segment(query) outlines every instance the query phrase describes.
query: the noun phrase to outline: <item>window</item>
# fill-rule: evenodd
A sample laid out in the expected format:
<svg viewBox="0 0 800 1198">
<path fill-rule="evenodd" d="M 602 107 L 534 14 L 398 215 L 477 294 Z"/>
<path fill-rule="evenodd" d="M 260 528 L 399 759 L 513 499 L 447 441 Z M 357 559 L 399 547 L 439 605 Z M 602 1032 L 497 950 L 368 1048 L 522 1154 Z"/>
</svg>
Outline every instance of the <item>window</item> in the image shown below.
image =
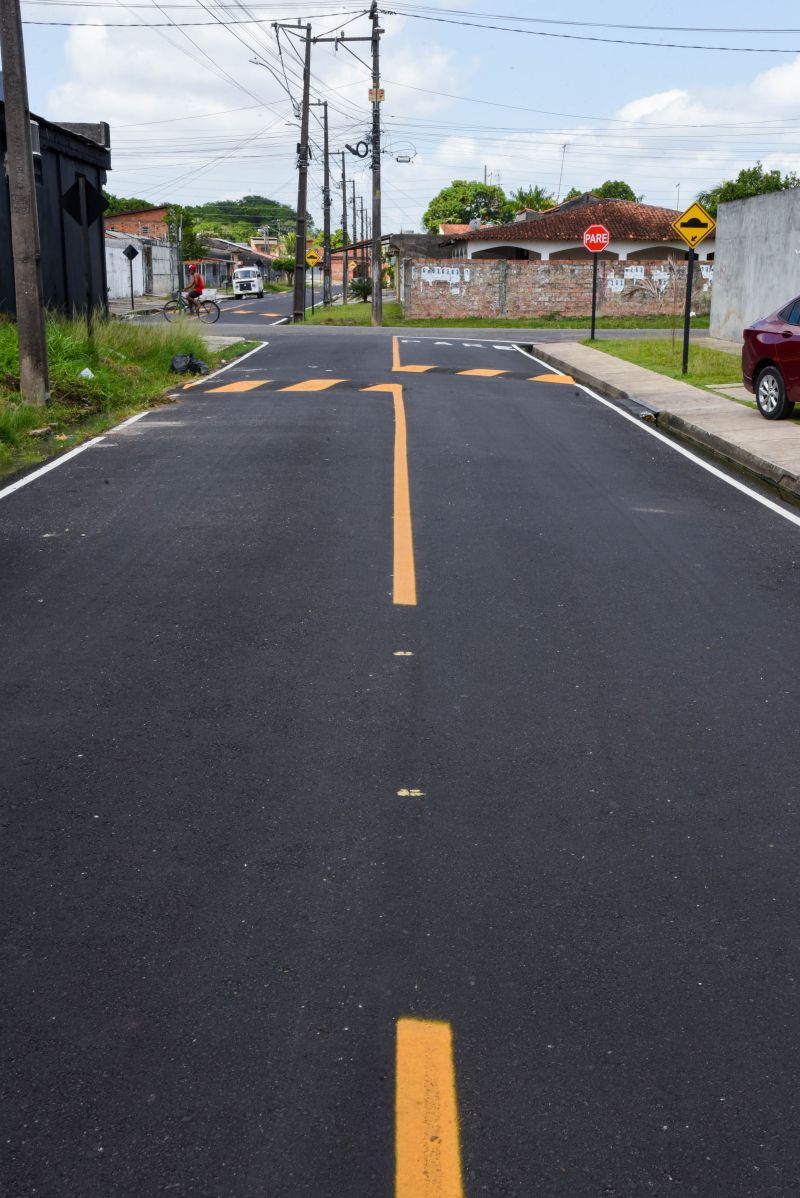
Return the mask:
<svg viewBox="0 0 800 1198">
<path fill-rule="evenodd" d="M 779 318 L 789 324 L 800 326 L 800 298 L 798 298 L 779 313 Z"/>
</svg>

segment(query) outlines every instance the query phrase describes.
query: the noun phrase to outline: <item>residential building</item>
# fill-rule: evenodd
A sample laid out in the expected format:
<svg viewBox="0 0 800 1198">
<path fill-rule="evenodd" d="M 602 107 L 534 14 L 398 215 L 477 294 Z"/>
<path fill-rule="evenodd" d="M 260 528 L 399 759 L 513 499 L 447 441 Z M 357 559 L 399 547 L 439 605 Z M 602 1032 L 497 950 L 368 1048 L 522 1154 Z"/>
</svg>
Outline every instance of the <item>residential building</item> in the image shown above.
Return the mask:
<svg viewBox="0 0 800 1198">
<path fill-rule="evenodd" d="M 169 241 L 170 237 L 167 210 L 167 206 L 159 206 L 140 209 L 105 217 L 105 230 L 124 233 L 137 237 L 152 238 L 161 241 Z"/>
</svg>

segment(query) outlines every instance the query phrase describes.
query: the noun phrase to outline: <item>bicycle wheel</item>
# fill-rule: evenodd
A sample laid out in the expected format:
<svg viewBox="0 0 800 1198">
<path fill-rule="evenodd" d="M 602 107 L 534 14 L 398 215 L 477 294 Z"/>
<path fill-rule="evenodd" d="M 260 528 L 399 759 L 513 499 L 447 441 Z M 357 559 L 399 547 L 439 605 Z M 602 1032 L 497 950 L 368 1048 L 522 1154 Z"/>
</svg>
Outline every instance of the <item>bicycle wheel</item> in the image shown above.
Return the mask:
<svg viewBox="0 0 800 1198">
<path fill-rule="evenodd" d="M 171 300 L 166 303 L 162 310 L 164 316 L 167 321 L 171 321 L 180 315 L 182 311 L 182 306 L 175 300 Z"/>
<path fill-rule="evenodd" d="M 218 305 L 214 300 L 197 301 L 196 308 L 199 320 L 205 323 L 214 323 L 219 319 L 220 313 L 220 309 Z"/>
</svg>

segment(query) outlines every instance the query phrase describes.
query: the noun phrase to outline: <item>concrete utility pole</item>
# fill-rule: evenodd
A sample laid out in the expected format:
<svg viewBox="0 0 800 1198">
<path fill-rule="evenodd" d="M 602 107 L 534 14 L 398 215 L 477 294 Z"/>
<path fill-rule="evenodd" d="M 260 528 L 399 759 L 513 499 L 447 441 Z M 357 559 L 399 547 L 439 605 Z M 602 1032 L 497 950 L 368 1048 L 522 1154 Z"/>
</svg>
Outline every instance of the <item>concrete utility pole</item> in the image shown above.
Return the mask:
<svg viewBox="0 0 800 1198">
<path fill-rule="evenodd" d="M 41 406 L 49 401 L 49 382 L 36 193 L 21 17 L 19 0 L 0 0 L 0 53 L 2 57 L 10 210 L 20 368 L 20 395 L 27 404 Z"/>
<path fill-rule="evenodd" d="M 328 306 L 332 301 L 331 276 L 330 216 L 331 203 L 329 157 L 328 101 L 323 101 L 324 136 L 324 171 L 323 194 L 323 246 L 324 262 L 323 285 L 323 305 Z"/>
<path fill-rule="evenodd" d="M 298 187 L 293 307 L 293 322 L 303 322 L 305 313 L 306 229 L 307 189 L 309 149 L 310 70 L 311 52 L 311 24 L 306 24 L 305 29 L 305 50 L 303 74 L 303 88 L 300 141 L 297 146 Z M 300 25 L 299 20 L 297 26 L 274 24 L 275 29 L 284 29 L 296 31 Z"/>
<path fill-rule="evenodd" d="M 345 306 L 348 301 L 348 270 L 349 266 L 347 245 L 348 241 L 347 230 L 347 192 L 346 185 L 345 152 L 341 152 L 342 175 L 341 179 L 342 197 L 342 217 L 343 251 L 342 255 L 343 267 L 343 297 L 342 301 Z"/>
<path fill-rule="evenodd" d="M 379 91 L 380 83 L 380 62 L 379 58 L 380 36 L 384 31 L 380 26 L 377 0 L 372 0 L 370 15 L 372 22 L 372 76 L 373 98 L 372 147 L 372 304 L 371 325 L 380 327 L 383 323 L 382 310 L 381 214 L 381 135 Z"/>
<path fill-rule="evenodd" d="M 358 241 L 358 229 L 356 213 L 355 181 L 351 179 L 351 211 L 352 219 L 353 241 L 354 243 Z M 354 249 L 354 261 L 358 259 L 358 251 Z"/>
</svg>

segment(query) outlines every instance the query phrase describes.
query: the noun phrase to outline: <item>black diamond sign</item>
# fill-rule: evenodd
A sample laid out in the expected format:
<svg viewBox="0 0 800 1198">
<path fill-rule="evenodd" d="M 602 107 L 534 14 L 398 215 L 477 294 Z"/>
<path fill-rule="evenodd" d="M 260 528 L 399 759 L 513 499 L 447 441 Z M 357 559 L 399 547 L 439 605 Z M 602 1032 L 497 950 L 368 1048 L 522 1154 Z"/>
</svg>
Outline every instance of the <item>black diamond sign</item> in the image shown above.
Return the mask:
<svg viewBox="0 0 800 1198">
<path fill-rule="evenodd" d="M 124 256 L 132 262 L 135 257 L 138 256 L 139 252 L 134 246 L 128 245 L 123 252 Z"/>
<path fill-rule="evenodd" d="M 92 225 L 103 213 L 108 206 L 108 202 L 102 195 L 88 180 L 84 180 L 88 226 Z M 80 186 L 77 179 L 69 189 L 62 195 L 61 200 L 62 208 L 79 224 L 81 220 L 80 193 Z"/>
</svg>

